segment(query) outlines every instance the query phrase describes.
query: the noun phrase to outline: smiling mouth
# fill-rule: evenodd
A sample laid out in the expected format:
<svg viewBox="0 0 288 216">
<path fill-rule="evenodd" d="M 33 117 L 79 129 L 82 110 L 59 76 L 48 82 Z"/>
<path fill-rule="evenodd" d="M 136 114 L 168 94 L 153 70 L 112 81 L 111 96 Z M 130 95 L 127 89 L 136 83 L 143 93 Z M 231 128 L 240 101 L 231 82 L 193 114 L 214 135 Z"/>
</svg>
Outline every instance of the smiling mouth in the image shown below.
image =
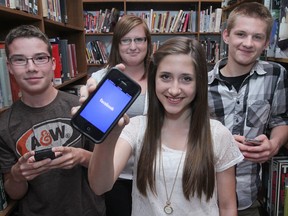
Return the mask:
<svg viewBox="0 0 288 216">
<path fill-rule="evenodd" d="M 180 102 L 183 98 L 181 97 L 172 97 L 166 96 L 166 98 L 167 98 L 169 102 L 176 103 Z"/>
<path fill-rule="evenodd" d="M 40 77 L 28 77 L 30 78 L 26 78 L 24 79 L 29 81 L 30 80 L 38 80 L 42 78 Z"/>
</svg>

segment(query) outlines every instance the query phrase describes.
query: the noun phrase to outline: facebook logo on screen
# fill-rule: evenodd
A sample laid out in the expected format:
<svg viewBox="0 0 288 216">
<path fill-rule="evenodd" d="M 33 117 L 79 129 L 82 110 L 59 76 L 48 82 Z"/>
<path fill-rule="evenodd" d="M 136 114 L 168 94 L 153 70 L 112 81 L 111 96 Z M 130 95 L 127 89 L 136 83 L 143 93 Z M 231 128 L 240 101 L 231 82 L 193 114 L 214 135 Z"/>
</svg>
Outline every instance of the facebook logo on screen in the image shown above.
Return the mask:
<svg viewBox="0 0 288 216">
<path fill-rule="evenodd" d="M 105 133 L 116 117 L 120 114 L 124 107 L 128 104 L 132 97 L 125 93 L 110 80 L 106 80 L 98 91 L 82 111 L 80 115 L 100 130 Z"/>
</svg>

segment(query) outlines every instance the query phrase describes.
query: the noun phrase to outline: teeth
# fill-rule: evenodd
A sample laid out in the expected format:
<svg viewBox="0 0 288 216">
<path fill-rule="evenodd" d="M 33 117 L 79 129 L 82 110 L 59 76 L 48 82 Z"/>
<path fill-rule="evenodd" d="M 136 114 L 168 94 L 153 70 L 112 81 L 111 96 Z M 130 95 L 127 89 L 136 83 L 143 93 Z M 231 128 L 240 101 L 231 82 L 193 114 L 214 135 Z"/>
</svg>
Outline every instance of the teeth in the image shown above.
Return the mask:
<svg viewBox="0 0 288 216">
<path fill-rule="evenodd" d="M 169 100 L 174 101 L 179 101 L 181 99 L 179 98 L 169 98 Z"/>
</svg>

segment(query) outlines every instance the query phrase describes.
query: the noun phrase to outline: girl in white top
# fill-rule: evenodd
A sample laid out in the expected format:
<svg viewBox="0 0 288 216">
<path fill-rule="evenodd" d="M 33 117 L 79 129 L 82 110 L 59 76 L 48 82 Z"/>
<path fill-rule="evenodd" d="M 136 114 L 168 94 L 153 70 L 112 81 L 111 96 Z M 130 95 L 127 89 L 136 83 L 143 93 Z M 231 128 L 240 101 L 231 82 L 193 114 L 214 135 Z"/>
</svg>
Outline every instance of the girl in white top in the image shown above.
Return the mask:
<svg viewBox="0 0 288 216">
<path fill-rule="evenodd" d="M 210 120 L 209 116 L 207 96 L 207 74 L 204 50 L 198 41 L 184 37 L 175 37 L 168 40 L 154 53 L 148 75 L 148 116 L 138 116 L 130 119 L 125 115 L 103 143 L 95 146 L 89 165 L 89 178 L 90 186 L 96 194 L 102 194 L 110 190 L 132 154 L 135 156 L 132 199 L 132 215 L 142 216 L 153 216 L 170 215 L 183 216 L 188 215 L 237 216 L 235 184 L 235 165 L 243 159 L 231 133 L 219 122 L 215 120 Z"/>
</svg>

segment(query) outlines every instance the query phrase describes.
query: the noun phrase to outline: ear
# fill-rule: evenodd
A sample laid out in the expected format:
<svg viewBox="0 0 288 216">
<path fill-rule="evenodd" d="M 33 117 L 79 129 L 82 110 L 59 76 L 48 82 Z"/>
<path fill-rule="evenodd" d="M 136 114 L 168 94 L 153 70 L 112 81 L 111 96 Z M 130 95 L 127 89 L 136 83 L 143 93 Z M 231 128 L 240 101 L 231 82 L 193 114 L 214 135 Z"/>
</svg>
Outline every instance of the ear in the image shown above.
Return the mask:
<svg viewBox="0 0 288 216">
<path fill-rule="evenodd" d="M 265 43 L 264 47 L 263 51 L 264 50 L 268 47 L 270 43 L 270 39 L 268 38 Z"/>
<path fill-rule="evenodd" d="M 56 61 L 54 57 L 51 58 L 52 64 L 52 70 L 54 71 L 56 67 Z"/>
<path fill-rule="evenodd" d="M 225 29 L 222 34 L 222 37 L 225 44 L 229 44 L 229 34 L 227 30 L 228 29 Z"/>
<path fill-rule="evenodd" d="M 11 70 L 11 65 L 9 61 L 8 60 L 7 58 L 6 63 L 7 69 L 10 74 L 13 75 L 14 75 L 12 68 Z"/>
</svg>

